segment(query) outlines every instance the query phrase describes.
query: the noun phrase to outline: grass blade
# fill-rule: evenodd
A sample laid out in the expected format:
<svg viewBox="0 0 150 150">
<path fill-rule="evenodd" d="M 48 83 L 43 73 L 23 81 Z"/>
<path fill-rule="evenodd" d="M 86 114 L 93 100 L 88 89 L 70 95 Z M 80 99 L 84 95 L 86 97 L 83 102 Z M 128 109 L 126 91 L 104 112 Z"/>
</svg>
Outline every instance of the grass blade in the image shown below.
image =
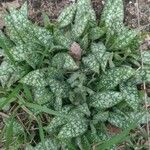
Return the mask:
<svg viewBox="0 0 150 150">
<path fill-rule="evenodd" d="M 0 109 L 1 109 L 6 105 L 14 101 L 15 101 L 15 96 L 16 98 L 19 92 L 22 87 L 22 85 L 20 84 L 12 91 L 13 92 L 9 94 L 6 99 L 3 103 L 0 103 Z"/>
<path fill-rule="evenodd" d="M 56 111 L 50 109 L 45 106 L 41 106 L 37 104 L 30 103 L 26 102 L 24 105 L 30 108 L 34 109 L 39 110 L 48 114 L 53 115 L 64 117 L 68 117 L 66 116 L 65 116 L 62 114 Z"/>
<path fill-rule="evenodd" d="M 42 144 L 44 149 L 47 150 L 46 146 L 44 141 L 45 141 L 44 137 L 44 133 L 41 120 L 39 116 L 36 118 L 38 118 L 37 121 L 39 128 L 39 133 Z"/>
</svg>

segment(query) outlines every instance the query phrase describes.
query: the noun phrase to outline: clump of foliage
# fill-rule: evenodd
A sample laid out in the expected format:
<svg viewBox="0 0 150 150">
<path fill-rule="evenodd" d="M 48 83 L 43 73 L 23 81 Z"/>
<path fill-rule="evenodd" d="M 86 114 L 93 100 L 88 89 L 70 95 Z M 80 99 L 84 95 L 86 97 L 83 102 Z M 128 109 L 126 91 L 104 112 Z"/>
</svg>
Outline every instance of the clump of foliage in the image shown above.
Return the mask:
<svg viewBox="0 0 150 150">
<path fill-rule="evenodd" d="M 125 26 L 123 22 L 124 16 L 122 0 L 107 0 L 100 21 L 96 16 L 91 4 L 90 0 L 78 0 L 77 3 L 72 4 L 63 11 L 58 18 L 57 23 L 51 23 L 45 14 L 44 19 L 45 27 L 41 27 L 31 22 L 28 18 L 27 2 L 18 10 L 11 9 L 4 18 L 6 25 L 6 33 L 0 33 L 0 54 L 2 61 L 0 67 L 0 80 L 2 92 L 0 94 L 0 108 L 4 111 L 8 110 L 11 105 L 15 103 L 16 107 L 11 117 L 5 119 L 5 125 L 2 139 L 11 147 L 14 139 L 18 143 L 30 142 L 33 138 L 38 136 L 42 141 L 37 144 L 30 145 L 25 144 L 25 150 L 38 150 L 47 149 L 56 150 L 60 149 L 69 150 L 90 150 L 94 145 L 102 150 L 101 144 L 108 140 L 113 136 L 108 130 L 107 126 L 110 124 L 121 130 L 131 127 L 131 123 L 138 120 L 137 125 L 145 122 L 146 114 L 143 107 L 142 98 L 143 94 L 142 90 L 136 87 L 144 81 L 150 83 L 149 61 L 150 53 L 146 51 L 142 54 L 144 58 L 144 63 L 147 64 L 145 68 L 141 70 L 141 63 L 140 53 L 138 49 L 140 42 L 140 34 L 137 29 L 132 30 Z M 39 136 L 36 131 L 31 139 L 28 132 L 26 134 L 26 125 L 22 126 L 16 117 L 17 112 L 20 108 L 29 113 L 29 120 L 36 121 L 39 129 Z M 116 146 L 114 142 L 108 149 L 115 149 Z M 45 114 L 50 114 L 45 119 Z M 10 140 L 10 135 L 14 138 Z"/>
</svg>

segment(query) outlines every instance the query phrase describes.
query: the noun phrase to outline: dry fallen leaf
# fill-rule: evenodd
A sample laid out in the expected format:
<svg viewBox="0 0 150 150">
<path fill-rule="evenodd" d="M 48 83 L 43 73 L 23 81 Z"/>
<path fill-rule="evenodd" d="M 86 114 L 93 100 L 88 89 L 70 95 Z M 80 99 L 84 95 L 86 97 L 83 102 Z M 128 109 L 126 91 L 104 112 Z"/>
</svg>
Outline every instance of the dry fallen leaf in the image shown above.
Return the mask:
<svg viewBox="0 0 150 150">
<path fill-rule="evenodd" d="M 4 3 L 3 1 L 2 6 L 5 8 L 16 8 L 20 7 L 20 5 L 17 0 L 10 2 L 6 2 Z"/>
<path fill-rule="evenodd" d="M 110 124 L 107 126 L 108 132 L 110 132 L 112 134 L 119 134 L 121 131 L 121 129 Z"/>
<path fill-rule="evenodd" d="M 0 7 L 0 28 L 1 30 L 4 26 L 4 24 L 3 17 L 2 17 L 4 13 L 4 11 L 2 7 Z"/>
<path fill-rule="evenodd" d="M 82 50 L 79 44 L 75 42 L 74 42 L 71 46 L 69 53 L 75 60 L 79 61 L 81 58 L 81 54 Z"/>
</svg>

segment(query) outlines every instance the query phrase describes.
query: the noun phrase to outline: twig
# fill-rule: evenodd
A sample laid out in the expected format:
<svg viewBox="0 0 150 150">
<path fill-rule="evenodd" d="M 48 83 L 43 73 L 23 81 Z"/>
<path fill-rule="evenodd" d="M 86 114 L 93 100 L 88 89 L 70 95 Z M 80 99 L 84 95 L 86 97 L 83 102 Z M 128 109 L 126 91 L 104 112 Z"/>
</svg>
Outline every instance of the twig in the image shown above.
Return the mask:
<svg viewBox="0 0 150 150">
<path fill-rule="evenodd" d="M 10 117 L 6 114 L 2 112 L 0 112 L 0 116 L 5 117 L 3 118 L 8 118 Z"/>
<path fill-rule="evenodd" d="M 144 95 L 145 108 L 147 113 L 147 118 L 146 119 L 147 123 L 146 126 L 148 137 L 148 149 L 150 150 L 150 133 L 149 125 L 148 121 L 149 123 L 148 114 L 148 108 L 147 103 L 148 105 L 147 100 L 146 84 L 145 81 L 143 81 Z M 137 11 L 138 25 L 138 26 L 139 31 L 141 27 L 140 22 L 140 15 L 139 4 L 139 0 L 136 0 L 137 7 Z M 141 68 L 144 69 L 144 65 L 143 61 L 142 50 L 140 46 L 141 58 Z"/>
</svg>

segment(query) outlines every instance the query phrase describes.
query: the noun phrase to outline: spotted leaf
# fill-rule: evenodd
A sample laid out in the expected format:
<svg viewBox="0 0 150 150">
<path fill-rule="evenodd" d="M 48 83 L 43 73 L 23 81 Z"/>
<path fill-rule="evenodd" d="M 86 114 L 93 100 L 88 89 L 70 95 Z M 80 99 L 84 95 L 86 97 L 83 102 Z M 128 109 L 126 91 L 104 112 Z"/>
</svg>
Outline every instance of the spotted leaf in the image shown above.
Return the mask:
<svg viewBox="0 0 150 150">
<path fill-rule="evenodd" d="M 137 88 L 135 84 L 131 82 L 126 82 L 128 83 L 122 83 L 120 86 L 121 91 L 123 94 L 125 98 L 125 100 L 129 105 L 131 107 L 135 110 L 138 108 L 140 100 L 138 93 L 138 92 Z"/>
<path fill-rule="evenodd" d="M 78 68 L 77 64 L 75 62 L 71 56 L 69 54 L 65 53 L 59 53 L 55 55 L 52 60 L 52 66 L 57 68 L 61 68 L 65 70 L 77 70 Z"/>
<path fill-rule="evenodd" d="M 65 9 L 64 9 L 58 18 L 58 22 L 60 27 L 62 28 L 66 26 L 67 26 L 72 23 L 75 13 L 76 9 L 76 5 L 74 4 L 73 4 L 69 6 Z"/>
<path fill-rule="evenodd" d="M 52 104 L 54 101 L 54 96 L 51 91 L 44 87 L 35 87 L 35 89 L 34 87 L 32 91 L 33 93 L 34 99 L 37 103 L 41 105 L 46 104 Z"/>
<path fill-rule="evenodd" d="M 69 122 L 65 125 L 64 125 L 58 135 L 58 137 L 63 139 L 67 138 L 65 139 L 76 137 L 82 135 L 87 129 L 87 121 L 83 118 L 79 119 L 75 119 L 70 122 Z"/>
<path fill-rule="evenodd" d="M 93 54 L 99 63 L 103 62 L 102 61 L 102 58 L 106 51 L 106 48 L 102 42 L 98 42 L 100 43 L 92 43 L 91 46 L 91 50 Z"/>
<path fill-rule="evenodd" d="M 142 51 L 142 57 L 144 64 L 150 65 L 150 51 Z"/>
<path fill-rule="evenodd" d="M 72 33 L 75 38 L 77 38 L 81 36 L 85 30 L 85 28 L 86 28 L 88 24 L 89 16 L 88 14 L 81 16 L 78 22 L 75 23 L 72 30 Z"/>
<path fill-rule="evenodd" d="M 109 122 L 113 125 L 120 128 L 124 128 L 128 127 L 129 123 L 129 121 L 127 122 L 126 118 L 124 118 L 126 117 L 116 113 L 111 113 L 108 119 Z"/>
<path fill-rule="evenodd" d="M 37 49 L 35 50 L 40 49 L 35 45 L 30 43 L 28 44 L 22 44 L 12 48 L 10 52 L 12 55 L 15 61 L 22 62 L 20 61 L 25 61 L 34 68 L 37 67 L 35 66 L 39 63 L 40 55 L 34 50 Z"/>
<path fill-rule="evenodd" d="M 93 124 L 97 124 L 99 122 L 103 122 L 107 121 L 107 120 L 109 116 L 109 112 L 107 111 L 104 112 L 100 111 L 94 115 L 93 118 Z"/>
<path fill-rule="evenodd" d="M 13 65 L 8 61 L 7 63 L 7 61 L 3 61 L 0 66 L 0 82 L 3 87 L 5 86 L 10 87 L 12 85 L 24 75 L 25 71 L 21 68 L 19 66 L 17 67 Z"/>
<path fill-rule="evenodd" d="M 80 42 L 81 48 L 83 48 L 85 51 L 88 47 L 89 43 L 89 37 L 87 33 L 82 39 Z"/>
<path fill-rule="evenodd" d="M 4 120 L 6 127 L 6 128 L 10 126 L 11 121 L 12 121 L 13 133 L 14 136 L 16 136 L 20 135 L 24 133 L 24 129 L 20 123 L 16 120 L 14 118 L 13 122 L 10 118 L 6 118 L 8 119 Z"/>
<path fill-rule="evenodd" d="M 63 125 L 67 123 L 67 119 L 57 116 L 58 117 L 54 117 L 51 121 L 49 125 L 43 128 L 49 133 L 52 133 L 53 132 L 58 128 Z M 62 107 L 64 108 L 59 112 L 64 113 L 64 116 L 65 114 L 66 116 L 71 109 L 71 107 L 69 106 L 64 106 L 66 107 Z"/>
<path fill-rule="evenodd" d="M 106 31 L 105 32 L 106 29 L 105 28 L 95 27 L 93 28 L 92 28 L 89 34 L 91 35 L 89 36 L 91 40 L 94 40 L 92 41 L 99 39 L 100 38 L 104 35 Z"/>
<path fill-rule="evenodd" d="M 35 70 L 30 72 L 20 80 L 20 82 L 31 86 L 38 87 L 44 87 L 49 84 L 46 82 L 44 71 L 41 69 L 37 69 L 39 70 Z"/>
<path fill-rule="evenodd" d="M 31 41 L 34 43 L 38 43 L 46 47 L 50 47 L 52 41 L 52 37 L 50 33 L 47 29 L 40 27 L 37 26 L 32 24 L 28 19 L 27 12 L 27 4 L 25 4 L 22 9 L 18 10 L 10 10 L 10 14 L 7 14 L 4 19 L 8 30 L 9 31 L 8 34 L 9 35 L 11 40 L 18 44 L 27 43 Z"/>
<path fill-rule="evenodd" d="M 130 30 L 126 28 L 118 35 L 118 36 L 114 41 L 114 43 L 111 47 L 111 49 L 115 50 L 122 49 L 126 48 L 132 41 L 133 40 L 134 40 L 138 33 L 138 31 L 136 30 Z"/>
<path fill-rule="evenodd" d="M 96 60 L 94 55 L 91 54 L 89 55 L 88 56 L 83 58 L 82 60 L 85 66 L 87 66 L 90 70 L 95 72 L 98 73 L 99 73 L 99 64 L 97 60 Z"/>
<path fill-rule="evenodd" d="M 41 142 L 36 145 L 37 146 L 32 149 L 33 150 L 41 150 L 47 148 L 45 149 L 53 150 L 57 150 L 61 147 L 60 146 L 55 140 L 49 139 L 45 139 L 44 142 L 45 147 L 44 148 L 42 142 Z"/>
<path fill-rule="evenodd" d="M 73 43 L 72 39 L 70 39 L 70 38 L 63 35 L 63 34 L 56 31 L 55 33 L 54 31 L 54 40 L 58 45 L 62 46 L 63 49 L 70 49 L 72 43 Z"/>
<path fill-rule="evenodd" d="M 101 62 L 101 68 L 104 73 L 105 71 L 106 67 L 112 55 L 112 53 L 108 52 L 106 52 L 103 56 Z"/>
<path fill-rule="evenodd" d="M 127 80 L 132 76 L 135 74 L 135 70 L 130 67 L 124 66 L 120 67 L 118 67 L 107 70 L 105 73 L 100 76 L 100 82 L 99 80 L 97 88 L 100 89 L 112 89 L 114 88 L 119 84 Z"/>
<path fill-rule="evenodd" d="M 116 23 L 120 24 L 121 23 L 122 25 L 124 17 L 123 5 L 123 1 L 121 0 L 107 0 L 107 1 L 103 10 L 101 18 L 101 22 L 105 24 L 105 26 L 110 28 L 115 25 L 116 25 Z"/>
<path fill-rule="evenodd" d="M 87 14 L 89 15 L 89 20 L 92 21 L 96 21 L 96 15 L 93 8 L 92 8 L 91 4 L 91 0 L 78 0 L 77 3 L 77 11 L 75 19 L 75 22 L 78 22 L 79 21 L 81 16 Z"/>
<path fill-rule="evenodd" d="M 123 97 L 121 93 L 120 92 L 106 91 L 107 92 L 95 93 L 95 94 L 91 96 L 91 100 L 90 104 L 92 107 L 99 108 L 103 109 L 111 107 L 117 104 L 123 100 Z"/>
<path fill-rule="evenodd" d="M 5 49 L 9 49 L 13 47 L 13 43 L 6 37 L 2 31 L 0 31 L 0 47 L 2 47 L 5 51 Z"/>
</svg>

